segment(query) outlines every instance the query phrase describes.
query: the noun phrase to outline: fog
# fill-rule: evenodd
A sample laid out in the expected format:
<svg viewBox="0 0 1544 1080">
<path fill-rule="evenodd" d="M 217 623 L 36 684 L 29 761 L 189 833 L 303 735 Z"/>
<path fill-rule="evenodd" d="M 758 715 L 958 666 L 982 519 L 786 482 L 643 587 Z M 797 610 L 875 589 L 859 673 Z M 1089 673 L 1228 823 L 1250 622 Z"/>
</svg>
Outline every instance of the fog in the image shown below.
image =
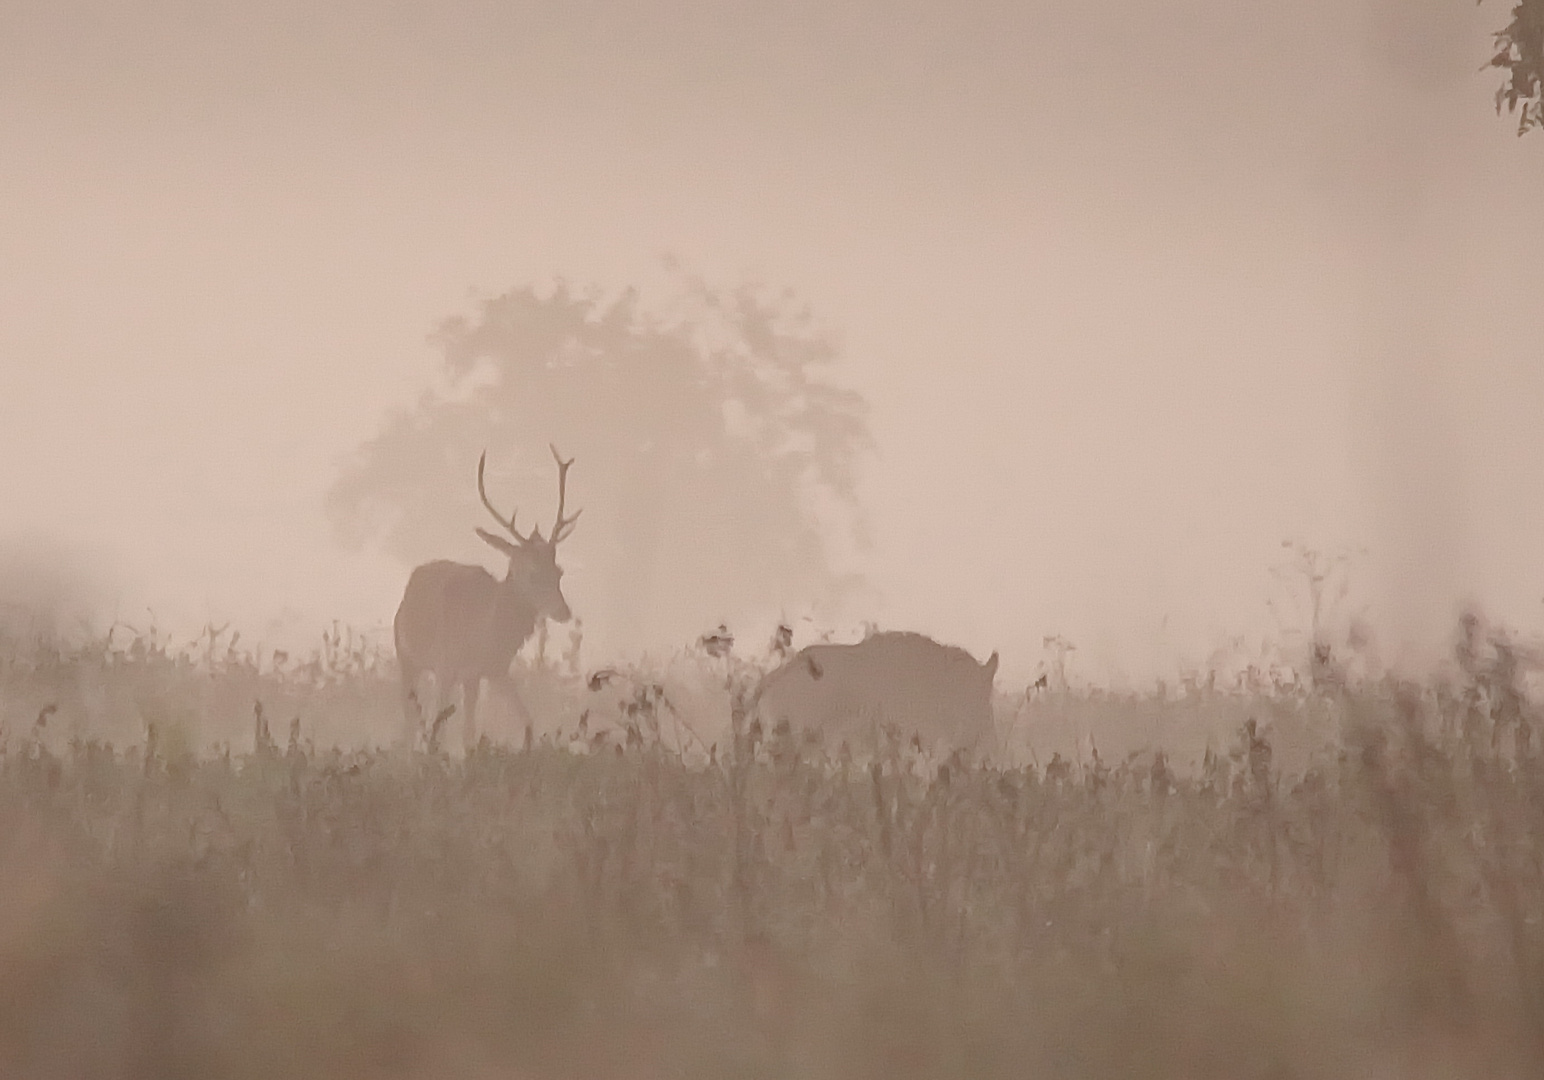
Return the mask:
<svg viewBox="0 0 1544 1080">
<path fill-rule="evenodd" d="M 388 624 L 411 566 L 379 547 L 341 544 L 323 502 L 348 457 L 440 378 L 430 331 L 483 296 L 556 280 L 666 296 L 665 255 L 724 288 L 749 279 L 792 290 L 840 346 L 836 377 L 867 399 L 874 446 L 858 486 L 872 544 L 839 554 L 868 588 L 829 618 L 923 631 L 1002 661 L 1004 677 L 1029 676 L 1050 633 L 1072 640 L 1085 678 L 1145 678 L 1301 630 L 1277 576 L 1285 539 L 1354 556 L 1346 611 L 1364 610 L 1386 657 L 1430 655 L 1468 601 L 1530 630 L 1544 611 L 1544 450 L 1538 296 L 1544 277 L 1544 141 L 1492 110 L 1499 73 L 1482 70 L 1506 6 L 1115 1 L 1107 4 L 392 4 L 64 4 L 11 0 L 0 12 L 0 535 L 9 552 L 69 551 L 53 593 L 100 617 L 181 629 L 234 620 L 252 641 L 308 640 L 335 617 L 363 627 Z M 604 582 L 584 577 L 586 536 L 576 532 L 567 588 L 599 650 L 680 645 L 679 626 L 805 611 L 812 598 L 768 595 L 762 612 L 720 613 L 710 595 L 657 597 L 661 632 L 622 627 Z M 445 523 L 448 557 L 480 557 L 470 520 Z M 518 490 L 546 522 L 551 489 Z M 582 457 L 571 484 L 585 504 Z"/>
</svg>

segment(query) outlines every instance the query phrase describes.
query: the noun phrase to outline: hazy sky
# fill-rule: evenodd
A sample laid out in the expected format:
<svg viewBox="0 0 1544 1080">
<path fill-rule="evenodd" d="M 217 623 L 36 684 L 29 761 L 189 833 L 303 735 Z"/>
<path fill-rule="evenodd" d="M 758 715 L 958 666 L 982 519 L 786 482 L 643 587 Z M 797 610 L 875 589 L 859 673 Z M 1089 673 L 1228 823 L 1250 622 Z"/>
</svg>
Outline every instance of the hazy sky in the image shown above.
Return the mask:
<svg viewBox="0 0 1544 1080">
<path fill-rule="evenodd" d="M 843 343 L 845 380 L 868 396 L 879 453 L 863 485 L 876 543 L 865 564 L 880 595 L 874 617 L 1002 656 L 1005 675 L 1033 669 L 1044 633 L 1064 633 L 1089 669 L 1143 673 L 1275 625 L 1265 607 L 1283 538 L 1368 549 L 1357 578 L 1386 633 L 1429 637 L 1465 595 L 1530 628 L 1544 615 L 1544 346 L 1537 315 L 1544 276 L 1544 138 L 1492 113 L 1499 73 L 1479 73 L 1507 5 L 1428 0 L 1394 6 L 1182 0 L 748 3 L 140 3 L 3 0 L 0 20 L 0 543 L 71 547 L 131 623 L 151 604 L 165 624 L 235 617 L 251 637 L 318 628 L 325 617 L 389 622 L 408 568 L 334 545 L 320 503 L 340 459 L 435 377 L 429 330 L 481 294 L 559 276 L 612 288 L 657 280 L 663 252 L 725 285 L 747 274 L 802 295 Z"/>
</svg>

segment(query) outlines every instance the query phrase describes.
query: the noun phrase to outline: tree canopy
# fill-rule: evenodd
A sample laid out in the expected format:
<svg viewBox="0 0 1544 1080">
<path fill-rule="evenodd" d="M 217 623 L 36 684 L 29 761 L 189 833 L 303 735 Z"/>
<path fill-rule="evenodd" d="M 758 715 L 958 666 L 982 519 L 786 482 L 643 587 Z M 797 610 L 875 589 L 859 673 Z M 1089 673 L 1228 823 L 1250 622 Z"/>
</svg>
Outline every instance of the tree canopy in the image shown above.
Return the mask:
<svg viewBox="0 0 1544 1080">
<path fill-rule="evenodd" d="M 497 561 L 473 536 L 473 526 L 488 524 L 476 493 L 476 464 L 486 447 L 488 496 L 506 514 L 517 505 L 521 527 L 549 527 L 557 488 L 549 443 L 576 462 L 568 481 L 568 506 L 585 514 L 559 556 L 569 571 L 564 588 L 577 615 L 607 640 L 626 645 L 684 641 L 716 623 L 833 595 L 851 581 L 834 570 L 829 539 L 843 524 L 861 538 L 855 483 L 858 458 L 871 445 L 862 396 L 824 380 L 837 350 L 789 300 L 749 287 L 724 292 L 690 280 L 667 314 L 645 309 L 635 289 L 609 299 L 597 288 L 578 292 L 562 282 L 544 293 L 528 285 L 479 302 L 474 314 L 447 318 L 431 337 L 443 355 L 443 386 L 424 392 L 416 406 L 393 416 L 347 463 L 329 493 L 329 512 L 342 539 L 356 546 L 375 539 L 408 564 L 445 557 Z"/>
</svg>

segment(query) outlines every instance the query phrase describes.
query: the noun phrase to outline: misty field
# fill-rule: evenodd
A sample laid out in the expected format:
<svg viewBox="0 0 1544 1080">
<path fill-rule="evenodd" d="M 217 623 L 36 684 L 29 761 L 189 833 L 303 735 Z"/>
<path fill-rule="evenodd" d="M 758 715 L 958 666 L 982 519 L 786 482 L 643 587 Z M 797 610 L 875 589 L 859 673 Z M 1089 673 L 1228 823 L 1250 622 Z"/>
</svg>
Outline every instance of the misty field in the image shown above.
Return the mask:
<svg viewBox="0 0 1544 1080">
<path fill-rule="evenodd" d="M 756 673 L 748 663 L 691 652 L 648 670 L 595 677 L 562 660 L 528 671 L 532 709 L 544 723 L 528 737 L 491 719 L 492 738 L 464 755 L 441 747 L 452 723 L 387 746 L 404 729 L 390 662 L 344 633 L 329 633 L 314 658 L 258 661 L 215 633 L 185 650 L 148 636 L 64 648 L 11 646 L 0 660 L 0 1070 L 6 1077 L 1067 1077 L 1523 1077 L 1544 1069 L 1544 717 L 1525 692 L 1529 672 L 1506 638 L 1470 624 L 1451 679 L 1421 687 L 1317 680 L 1229 686 L 1195 683 L 1142 697 L 1049 689 L 1002 699 L 1000 761 L 926 760 L 902 745 L 867 761 L 761 729 L 735 702 Z M 700 695 L 670 689 L 695 670 Z"/>
</svg>

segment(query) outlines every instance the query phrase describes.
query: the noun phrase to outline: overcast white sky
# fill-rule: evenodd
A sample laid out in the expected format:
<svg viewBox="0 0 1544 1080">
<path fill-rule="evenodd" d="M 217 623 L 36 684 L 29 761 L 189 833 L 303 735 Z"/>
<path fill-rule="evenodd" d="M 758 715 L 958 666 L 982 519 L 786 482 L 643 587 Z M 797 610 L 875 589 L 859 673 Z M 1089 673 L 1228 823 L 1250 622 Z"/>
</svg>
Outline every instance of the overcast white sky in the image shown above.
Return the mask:
<svg viewBox="0 0 1544 1080">
<path fill-rule="evenodd" d="M 1265 606 L 1284 537 L 1369 550 L 1359 580 L 1386 636 L 1433 636 L 1465 595 L 1530 628 L 1544 615 L 1544 345 L 1537 315 L 1544 276 L 1544 140 L 1491 111 L 1497 74 L 1478 72 L 1506 5 L 1418 0 L 1385 17 L 1374 4 L 1184 0 L 747 3 L 252 3 L 6 1 L 0 22 L 0 544 L 67 545 L 104 577 L 103 595 L 134 623 L 149 604 L 172 625 L 235 617 L 253 638 L 330 619 L 388 623 L 408 568 L 334 545 L 320 503 L 340 459 L 432 379 L 437 359 L 424 337 L 471 296 L 562 276 L 611 288 L 653 280 L 665 251 L 724 285 L 746 274 L 796 290 L 841 337 L 847 380 L 869 398 L 879 453 L 863 486 L 877 544 L 867 559 L 879 619 L 1003 656 L 1005 675 L 1033 669 L 1045 633 L 1066 634 L 1090 672 L 1145 674 L 1275 626 Z M 604 599 L 577 588 L 576 608 L 603 631 Z"/>
</svg>

